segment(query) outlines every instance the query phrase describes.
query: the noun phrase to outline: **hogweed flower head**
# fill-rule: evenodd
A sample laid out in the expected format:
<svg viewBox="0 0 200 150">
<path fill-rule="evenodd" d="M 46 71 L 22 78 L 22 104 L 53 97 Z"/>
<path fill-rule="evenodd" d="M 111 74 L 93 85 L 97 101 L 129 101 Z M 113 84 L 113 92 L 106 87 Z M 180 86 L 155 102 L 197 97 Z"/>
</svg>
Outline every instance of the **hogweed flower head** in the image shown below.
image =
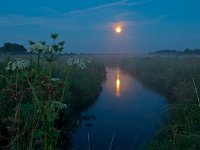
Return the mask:
<svg viewBox="0 0 200 150">
<path fill-rule="evenodd" d="M 13 71 L 18 70 L 22 70 L 26 69 L 30 67 L 30 61 L 21 59 L 17 59 L 16 61 L 9 61 L 6 67 L 6 71 L 8 71 L 12 70 Z"/>
<path fill-rule="evenodd" d="M 47 51 L 48 49 L 48 47 L 43 43 L 36 43 L 32 45 L 31 44 L 27 51 L 28 52 L 41 53 L 43 53 Z"/>
<path fill-rule="evenodd" d="M 63 109 L 67 109 L 67 105 L 61 102 L 57 101 L 51 101 L 50 107 L 52 110 L 57 109 L 62 110 Z"/>
<path fill-rule="evenodd" d="M 56 82 L 62 81 L 59 79 L 61 78 L 51 78 L 51 81 Z"/>
<path fill-rule="evenodd" d="M 53 33 L 52 32 L 51 37 L 53 40 L 53 44 L 51 45 L 47 45 L 45 41 L 41 41 L 37 43 L 33 42 L 34 41 L 29 41 L 29 43 L 30 47 L 28 48 L 27 52 L 31 52 L 39 54 L 43 54 L 42 55 L 44 58 L 46 60 L 50 62 L 50 61 L 54 61 L 56 57 L 60 54 L 61 54 L 64 49 L 64 45 L 65 43 L 66 42 L 62 41 L 58 43 L 55 41 L 58 37 L 60 35 Z"/>
<path fill-rule="evenodd" d="M 67 65 L 70 66 L 76 66 L 81 68 L 82 69 L 86 68 L 86 64 L 85 60 L 77 58 L 70 58 L 69 60 L 68 58 Z"/>
</svg>

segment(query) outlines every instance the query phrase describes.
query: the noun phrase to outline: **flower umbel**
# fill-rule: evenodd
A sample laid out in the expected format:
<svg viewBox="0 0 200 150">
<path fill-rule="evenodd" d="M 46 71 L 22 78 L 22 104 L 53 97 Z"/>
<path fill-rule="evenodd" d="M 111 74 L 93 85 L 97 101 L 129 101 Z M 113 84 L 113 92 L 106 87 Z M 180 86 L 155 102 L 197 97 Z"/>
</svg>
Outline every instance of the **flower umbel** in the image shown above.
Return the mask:
<svg viewBox="0 0 200 150">
<path fill-rule="evenodd" d="M 55 101 L 51 101 L 50 107 L 52 110 L 56 109 L 63 110 L 61 109 L 66 109 L 67 107 L 67 105 L 62 103 L 63 102 Z"/>
<path fill-rule="evenodd" d="M 53 44 L 51 45 L 47 45 L 45 41 L 41 41 L 37 43 L 33 42 L 34 41 L 29 41 L 29 43 L 30 47 L 28 48 L 27 52 L 31 52 L 39 54 L 39 55 L 42 54 L 41 57 L 42 55 L 44 59 L 49 62 L 53 62 L 57 56 L 57 55 L 61 54 L 64 49 L 64 45 L 65 43 L 66 42 L 62 41 L 58 43 L 55 41 L 58 37 L 60 35 L 53 33 L 55 34 L 51 34 L 51 38 L 53 39 Z"/>
<path fill-rule="evenodd" d="M 70 58 L 69 60 L 68 58 L 67 65 L 70 66 L 76 66 L 82 68 L 80 69 L 84 69 L 86 67 L 86 63 L 85 60 L 77 58 Z"/>
<path fill-rule="evenodd" d="M 6 67 L 6 71 L 8 71 L 13 70 L 11 71 L 19 70 L 23 70 L 29 68 L 30 64 L 30 61 L 21 59 L 17 59 L 16 61 L 9 61 Z"/>
<path fill-rule="evenodd" d="M 31 45 L 27 51 L 28 52 L 41 53 L 43 53 L 47 51 L 48 49 L 49 48 L 45 45 L 41 43 L 37 43 L 32 45 Z"/>
<path fill-rule="evenodd" d="M 59 79 L 61 78 L 51 78 L 51 81 L 56 82 L 62 81 Z"/>
</svg>

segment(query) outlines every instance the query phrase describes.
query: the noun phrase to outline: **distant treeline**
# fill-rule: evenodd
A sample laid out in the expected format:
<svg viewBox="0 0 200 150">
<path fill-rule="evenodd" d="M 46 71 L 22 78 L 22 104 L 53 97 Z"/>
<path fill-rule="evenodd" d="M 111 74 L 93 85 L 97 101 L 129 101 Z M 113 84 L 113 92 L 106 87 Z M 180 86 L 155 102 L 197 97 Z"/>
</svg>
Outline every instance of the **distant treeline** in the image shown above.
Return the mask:
<svg viewBox="0 0 200 150">
<path fill-rule="evenodd" d="M 160 50 L 152 52 L 149 52 L 149 54 L 200 54 L 200 49 L 186 49 L 182 51 L 174 50 Z"/>
<path fill-rule="evenodd" d="M 0 54 L 22 54 L 26 53 L 27 50 L 26 49 L 23 45 L 21 45 L 14 43 L 5 43 L 3 47 L 0 47 Z"/>
</svg>

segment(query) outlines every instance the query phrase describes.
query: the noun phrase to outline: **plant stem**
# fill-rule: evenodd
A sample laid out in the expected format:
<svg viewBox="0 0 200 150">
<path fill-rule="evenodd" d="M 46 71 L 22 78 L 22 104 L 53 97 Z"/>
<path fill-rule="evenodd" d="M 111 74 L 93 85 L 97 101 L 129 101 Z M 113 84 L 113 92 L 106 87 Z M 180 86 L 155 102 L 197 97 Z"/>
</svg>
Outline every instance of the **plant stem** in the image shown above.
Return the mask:
<svg viewBox="0 0 200 150">
<path fill-rule="evenodd" d="M 39 75 L 40 73 L 40 59 L 41 53 L 38 54 L 37 63 L 37 71 Z"/>
<path fill-rule="evenodd" d="M 194 78 L 195 77 L 192 77 L 193 83 L 195 90 L 196 96 L 198 101 L 198 105 L 200 109 L 200 99 L 198 93 L 198 92 Z"/>
<path fill-rule="evenodd" d="M 49 77 L 51 81 L 52 75 L 52 61 L 49 61 Z"/>
</svg>

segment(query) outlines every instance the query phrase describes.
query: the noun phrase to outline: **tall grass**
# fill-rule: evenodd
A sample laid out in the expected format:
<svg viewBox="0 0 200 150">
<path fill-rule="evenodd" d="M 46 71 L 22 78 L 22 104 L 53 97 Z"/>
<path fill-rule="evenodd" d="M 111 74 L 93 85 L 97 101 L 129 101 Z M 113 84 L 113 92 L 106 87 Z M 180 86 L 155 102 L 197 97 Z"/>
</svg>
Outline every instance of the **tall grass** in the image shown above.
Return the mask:
<svg viewBox="0 0 200 150">
<path fill-rule="evenodd" d="M 200 61 L 199 56 L 178 56 L 146 56 L 135 57 L 137 56 L 96 56 L 95 59 L 99 59 L 107 65 L 116 66 L 120 66 L 124 70 L 130 73 L 139 80 L 147 87 L 158 92 L 166 97 L 169 101 L 170 109 L 171 114 L 163 127 L 149 144 L 144 146 L 145 148 L 150 149 L 162 149 L 166 150 L 177 149 L 200 149 L 199 139 L 200 137 L 200 110 L 199 106 L 200 74 Z"/>
<path fill-rule="evenodd" d="M 120 61 L 121 67 L 125 70 L 129 72 L 139 79 L 142 83 L 150 88 L 155 90 L 166 96 L 168 98 L 172 114 L 170 118 L 156 136 L 154 140 L 150 144 L 151 149 L 178 149 L 199 149 L 200 147 L 199 141 L 200 137 L 200 115 L 199 100 L 200 78 L 199 76 L 200 72 L 200 61 L 198 57 L 147 57 L 145 58 L 137 58 L 121 59 Z"/>
<path fill-rule="evenodd" d="M 59 139 L 61 139 L 62 134 L 70 135 L 72 129 L 64 131 L 70 123 L 69 120 L 65 125 L 67 118 L 71 121 L 76 112 L 80 111 L 90 104 L 94 103 L 101 89 L 101 82 L 104 80 L 105 70 L 104 66 L 98 63 L 89 62 L 78 58 L 69 59 L 65 60 L 64 65 L 60 67 L 60 62 L 55 61 L 63 49 L 64 42 L 56 43 L 57 34 L 52 34 L 53 43 L 50 47 L 44 42 L 37 43 L 30 41 L 30 51 L 36 53 L 37 61 L 33 58 L 30 62 L 26 60 L 18 59 L 1 63 L 0 74 L 0 120 L 0 149 L 45 149 L 52 150 L 57 148 Z"/>
</svg>

